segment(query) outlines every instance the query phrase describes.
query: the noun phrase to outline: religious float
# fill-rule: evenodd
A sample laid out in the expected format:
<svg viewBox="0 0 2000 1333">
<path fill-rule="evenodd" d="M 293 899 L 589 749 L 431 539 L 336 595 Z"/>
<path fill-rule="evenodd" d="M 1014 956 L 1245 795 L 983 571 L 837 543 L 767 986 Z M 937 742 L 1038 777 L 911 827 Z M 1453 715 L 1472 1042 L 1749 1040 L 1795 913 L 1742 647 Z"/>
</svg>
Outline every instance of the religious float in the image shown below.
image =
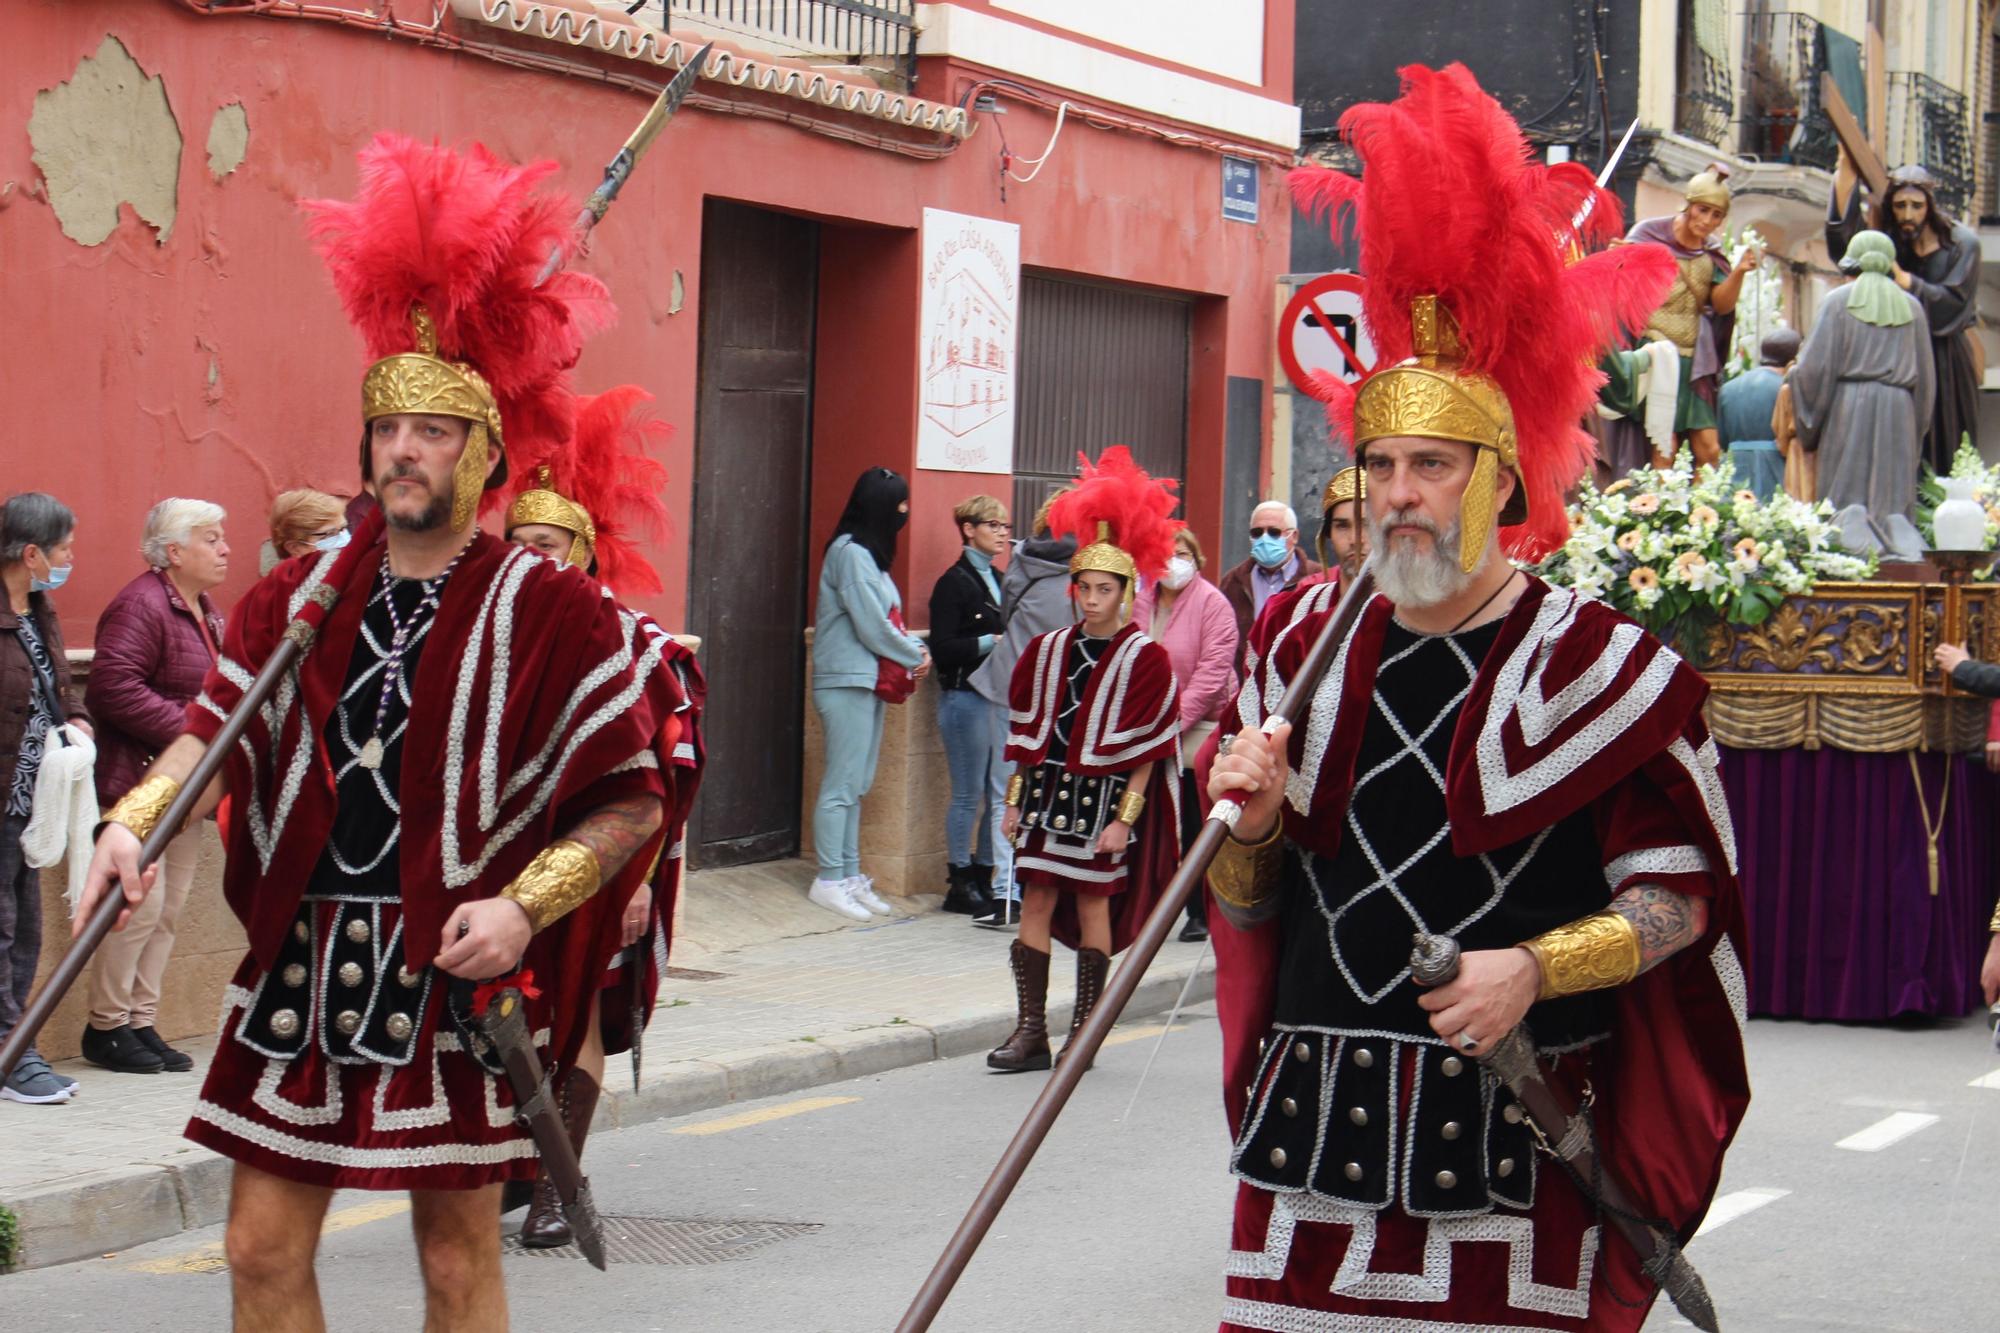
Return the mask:
<svg viewBox="0 0 2000 1333">
<path fill-rule="evenodd" d="M 1971 549 L 1935 550 L 1922 565 L 1880 565 L 1839 549 L 1828 507 L 1737 489 L 1728 467 L 1641 469 L 1601 491 L 1587 484 L 1575 502 L 1573 536 L 1540 567 L 1550 580 L 1602 597 L 1669 639 L 1712 683 L 1707 720 L 1719 746 L 1751 929 L 1750 1002 L 1752 1013 L 1817 1019 L 1880 1020 L 1905 1015 L 1956 1016 L 1975 1008 L 1999 843 L 1993 828 L 2000 780 L 1986 765 L 1990 704 L 1954 688 L 1932 661 L 1939 643 L 1960 643 L 1980 660 L 2000 660 L 2000 586 L 1980 581 L 1996 559 L 2000 482 L 1967 448 L 1952 469 L 1962 517 L 1955 535 L 1949 510 L 1935 516 L 1944 537 Z M 1916 518 L 1935 546 L 1932 505 L 1944 498 L 1944 483 L 1931 479 Z"/>
</svg>

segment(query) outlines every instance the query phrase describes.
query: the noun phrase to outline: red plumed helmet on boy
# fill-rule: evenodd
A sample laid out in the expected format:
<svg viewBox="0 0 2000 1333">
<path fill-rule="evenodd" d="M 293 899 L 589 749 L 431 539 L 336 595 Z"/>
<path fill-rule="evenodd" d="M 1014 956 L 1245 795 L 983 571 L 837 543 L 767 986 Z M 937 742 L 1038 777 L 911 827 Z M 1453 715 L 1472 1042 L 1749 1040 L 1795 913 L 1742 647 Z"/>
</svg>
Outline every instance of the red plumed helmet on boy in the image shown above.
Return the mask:
<svg viewBox="0 0 2000 1333">
<path fill-rule="evenodd" d="M 1049 527 L 1053 534 L 1074 536 L 1080 545 L 1069 566 L 1072 575 L 1086 571 L 1110 573 L 1126 580 L 1125 602 L 1129 606 L 1139 578 L 1158 579 L 1173 556 L 1175 533 L 1186 525 L 1170 516 L 1179 503 L 1176 480 L 1153 478 L 1134 462 L 1127 446 L 1107 448 L 1096 464 L 1079 454 L 1080 479 L 1075 487 L 1056 498 L 1049 510 Z"/>
</svg>

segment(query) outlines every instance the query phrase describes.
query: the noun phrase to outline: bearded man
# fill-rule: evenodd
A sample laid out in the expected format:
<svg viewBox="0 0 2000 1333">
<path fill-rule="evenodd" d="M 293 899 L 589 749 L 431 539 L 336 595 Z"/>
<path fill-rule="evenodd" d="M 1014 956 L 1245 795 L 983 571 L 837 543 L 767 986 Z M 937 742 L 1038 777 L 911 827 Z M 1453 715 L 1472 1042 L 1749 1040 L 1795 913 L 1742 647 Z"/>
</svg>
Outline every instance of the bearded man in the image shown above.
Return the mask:
<svg viewBox="0 0 2000 1333">
<path fill-rule="evenodd" d="M 1951 218 L 1938 204 L 1935 179 L 1920 165 L 1905 165 L 1890 173 L 1886 196 L 1866 201 L 1852 162 L 1842 149 L 1828 206 L 1827 239 L 1830 254 L 1844 255 L 1856 234 L 1867 228 L 1890 235 L 1896 249 L 1895 283 L 1917 300 L 1928 323 L 1935 392 L 1923 439 L 1922 459 L 1940 475 L 1948 474 L 1961 439 L 1977 433 L 1977 401 L 1981 374 L 1972 325 L 1976 315 L 1982 249 L 1976 232 Z"/>
<path fill-rule="evenodd" d="M 561 445 L 574 411 L 567 371 L 607 300 L 601 284 L 573 272 L 534 282 L 575 207 L 535 189 L 556 164 L 516 168 L 475 147 L 462 154 L 384 134 L 362 153 L 359 198 L 310 204 L 316 239 L 373 360 L 362 381 L 361 474 L 383 511 L 347 549 L 279 565 L 234 610 L 218 664 L 176 738 L 100 830 L 78 922 L 110 891 L 137 905 L 152 885 L 135 864 L 140 847 L 306 601 L 329 607 L 312 649 L 249 724 L 196 814 L 231 796 L 224 893 L 248 933 L 249 951 L 225 992 L 220 1039 L 186 1134 L 235 1161 L 225 1242 L 237 1329 L 304 1330 L 324 1327 L 313 1265 L 321 1224 L 336 1189 L 409 1190 L 429 1330 L 487 1330 L 507 1327 L 498 1227 L 501 1183 L 535 1176 L 536 1148 L 477 1035 L 478 983 L 526 967 L 527 1028 L 548 1063 L 568 1068 L 582 1044 L 590 999 L 619 940 L 619 917 L 661 844 L 663 786 L 655 745 L 678 698 L 655 643 L 587 577 L 481 532 L 476 515 L 508 473 Z M 466 234 L 501 238 L 475 254 L 441 240 Z"/>
<path fill-rule="evenodd" d="M 1257 628 L 1235 734 L 1213 765 L 1207 792 L 1246 800 L 1210 878 L 1237 1203 L 1223 1329 L 1637 1330 L 1656 1292 L 1631 1244 L 1608 1230 L 1588 1173 L 1575 1179 L 1541 1149 L 1519 1102 L 1482 1060 L 1525 1023 L 1538 1078 L 1587 1111 L 1590 1141 L 1666 1236 L 1690 1237 L 1716 1185 L 1723 1151 L 1747 1103 L 1732 833 L 1701 711 L 1705 682 L 1670 651 L 1619 613 L 1514 568 L 1506 553 L 1535 558 L 1567 531 L 1560 496 L 1590 462 L 1591 443 L 1576 425 L 1599 386 L 1592 365 L 1617 327 L 1643 317 L 1675 274 L 1671 257 L 1647 245 L 1622 246 L 1566 266 L 1569 241 L 1548 229 L 1588 200 L 1605 228 L 1618 208 L 1580 169 L 1536 165 L 1517 127 L 1463 68 L 1405 69 L 1398 103 L 1353 107 L 1341 121 L 1367 172 L 1360 184 L 1313 167 L 1294 174 L 1295 198 L 1356 211 L 1368 288 L 1364 311 L 1385 367 L 1328 404 L 1334 432 L 1352 440 L 1365 475 L 1370 563 L 1378 591 L 1353 620 L 1299 727 L 1265 720 L 1334 616 L 1324 597 L 1268 613 Z M 1457 979 L 1426 991 L 1408 961 L 1415 932 L 1454 938 L 1464 951 Z M 1402 182 L 1456 180 L 1476 204 L 1441 214 Z"/>
</svg>

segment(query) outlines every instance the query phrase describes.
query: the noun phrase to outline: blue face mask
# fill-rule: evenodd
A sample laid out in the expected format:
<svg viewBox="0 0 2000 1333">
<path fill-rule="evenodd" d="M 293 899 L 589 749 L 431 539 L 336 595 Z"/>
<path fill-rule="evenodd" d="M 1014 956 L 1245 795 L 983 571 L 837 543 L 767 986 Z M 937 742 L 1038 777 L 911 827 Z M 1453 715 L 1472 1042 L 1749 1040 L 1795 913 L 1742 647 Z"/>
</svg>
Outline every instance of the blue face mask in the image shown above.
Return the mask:
<svg viewBox="0 0 2000 1333">
<path fill-rule="evenodd" d="M 1283 537 L 1258 536 L 1251 544 L 1252 557 L 1260 565 L 1268 569 L 1274 569 L 1285 564 L 1289 554 Z"/>
<path fill-rule="evenodd" d="M 349 545 L 351 538 L 349 531 L 344 529 L 336 533 L 317 540 L 313 543 L 314 549 L 321 552 L 329 552 L 341 549 Z"/>
<path fill-rule="evenodd" d="M 40 592 L 49 592 L 60 588 L 67 580 L 73 569 L 73 564 L 60 567 L 52 567 L 47 578 L 31 577 L 31 589 Z"/>
</svg>

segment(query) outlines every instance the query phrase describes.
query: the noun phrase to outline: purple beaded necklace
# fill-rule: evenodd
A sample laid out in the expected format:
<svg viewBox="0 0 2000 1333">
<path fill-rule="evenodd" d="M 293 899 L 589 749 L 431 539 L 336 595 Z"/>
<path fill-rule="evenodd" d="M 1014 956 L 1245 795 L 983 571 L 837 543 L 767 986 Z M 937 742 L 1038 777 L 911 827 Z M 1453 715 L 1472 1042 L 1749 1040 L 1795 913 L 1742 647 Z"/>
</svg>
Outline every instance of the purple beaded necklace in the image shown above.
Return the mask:
<svg viewBox="0 0 2000 1333">
<path fill-rule="evenodd" d="M 400 681 L 403 657 L 418 628 L 438 610 L 443 586 L 464 555 L 465 548 L 461 548 L 442 572 L 421 582 L 422 596 L 406 620 L 398 612 L 392 586 L 398 577 L 391 572 L 388 553 L 383 554 L 382 577 L 392 585 L 384 588 L 383 599 L 393 630 L 390 647 L 384 663 L 382 681 L 371 734 L 360 751 L 358 762 L 363 769 L 378 770 L 384 761 L 386 748 L 383 733 L 388 707 Z"/>
</svg>

